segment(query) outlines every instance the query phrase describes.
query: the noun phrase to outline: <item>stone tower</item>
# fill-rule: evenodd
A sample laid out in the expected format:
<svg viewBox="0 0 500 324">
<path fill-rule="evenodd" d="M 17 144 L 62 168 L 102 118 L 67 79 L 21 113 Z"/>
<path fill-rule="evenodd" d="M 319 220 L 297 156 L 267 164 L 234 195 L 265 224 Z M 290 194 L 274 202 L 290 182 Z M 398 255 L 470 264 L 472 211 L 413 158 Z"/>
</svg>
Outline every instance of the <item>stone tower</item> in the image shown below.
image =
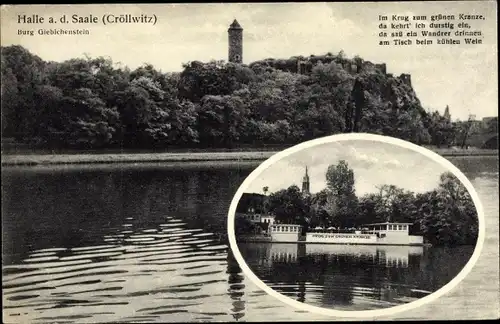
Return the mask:
<svg viewBox="0 0 500 324">
<path fill-rule="evenodd" d="M 309 195 L 310 193 L 310 182 L 308 174 L 308 169 L 306 165 L 306 167 L 305 174 L 303 178 L 302 185 L 302 194 L 305 195 Z"/>
<path fill-rule="evenodd" d="M 242 63 L 243 51 L 243 29 L 237 21 L 236 18 L 228 29 L 229 50 L 228 57 L 228 61 L 235 63 Z"/>
</svg>

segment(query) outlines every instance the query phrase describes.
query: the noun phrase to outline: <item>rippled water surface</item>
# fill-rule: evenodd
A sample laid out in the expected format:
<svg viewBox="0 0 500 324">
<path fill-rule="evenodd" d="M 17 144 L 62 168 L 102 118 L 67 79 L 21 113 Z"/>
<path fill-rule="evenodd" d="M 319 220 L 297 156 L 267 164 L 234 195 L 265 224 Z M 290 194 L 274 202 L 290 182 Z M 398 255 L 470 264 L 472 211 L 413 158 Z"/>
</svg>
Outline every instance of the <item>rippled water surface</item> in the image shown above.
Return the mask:
<svg viewBox="0 0 500 324">
<path fill-rule="evenodd" d="M 224 239 L 227 209 L 237 188 L 258 163 L 176 164 L 101 166 L 70 166 L 7 168 L 2 169 L 3 303 L 4 323 L 47 323 L 142 322 L 305 320 L 328 319 L 320 316 L 296 310 L 266 294 L 244 276 L 228 249 Z M 485 209 L 487 234 L 483 253 L 471 274 L 450 293 L 431 304 L 391 317 L 410 319 L 437 319 L 498 317 L 498 258 L 498 158 L 458 158 L 451 161 L 468 175 L 478 192 Z"/>
</svg>

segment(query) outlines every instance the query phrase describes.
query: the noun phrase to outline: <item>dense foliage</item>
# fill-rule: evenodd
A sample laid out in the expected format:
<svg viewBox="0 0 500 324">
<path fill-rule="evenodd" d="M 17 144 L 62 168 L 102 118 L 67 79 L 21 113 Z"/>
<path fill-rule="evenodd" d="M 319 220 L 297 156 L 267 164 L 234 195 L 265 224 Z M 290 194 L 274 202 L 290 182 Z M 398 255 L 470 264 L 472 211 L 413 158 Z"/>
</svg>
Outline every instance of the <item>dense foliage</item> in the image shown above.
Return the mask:
<svg viewBox="0 0 500 324">
<path fill-rule="evenodd" d="M 422 107 L 406 77 L 395 77 L 385 72 L 385 66 L 378 67 L 357 57 L 348 60 L 343 54 L 292 58 L 285 60 L 268 59 L 254 62 L 248 66 L 217 61 L 205 63 L 195 61 L 184 64 L 182 73 L 164 73 L 149 65 L 142 66 L 132 71 L 105 58 L 72 59 L 64 62 L 45 62 L 19 45 L 1 48 L 2 72 L 2 131 L 4 137 L 13 137 L 20 141 L 38 144 L 43 147 L 74 147 L 81 148 L 126 147 L 154 148 L 175 146 L 180 147 L 232 147 L 236 145 L 293 144 L 306 140 L 342 132 L 367 132 L 390 135 L 420 144 L 448 145 L 454 141 L 455 126 L 451 123 L 449 114 L 428 113 Z M 298 61 L 304 61 L 303 70 L 298 72 Z"/>
<path fill-rule="evenodd" d="M 354 189 L 354 174 L 345 161 L 341 161 L 336 165 L 331 165 L 328 169 L 326 176 L 327 180 L 327 188 L 310 196 L 302 194 L 297 185 L 269 194 L 269 211 L 275 215 L 277 223 L 289 223 L 304 224 L 311 228 L 318 226 L 325 228 L 332 226 L 338 228 L 360 227 L 364 224 L 383 222 L 407 222 L 413 224 L 411 234 L 424 236 L 429 243 L 437 245 L 446 245 L 475 244 L 478 233 L 478 216 L 472 199 L 464 185 L 453 174 L 448 172 L 441 175 L 439 187 L 433 190 L 423 193 L 416 193 L 399 188 L 393 185 L 384 185 L 380 187 L 378 192 L 367 194 L 358 198 Z"/>
</svg>

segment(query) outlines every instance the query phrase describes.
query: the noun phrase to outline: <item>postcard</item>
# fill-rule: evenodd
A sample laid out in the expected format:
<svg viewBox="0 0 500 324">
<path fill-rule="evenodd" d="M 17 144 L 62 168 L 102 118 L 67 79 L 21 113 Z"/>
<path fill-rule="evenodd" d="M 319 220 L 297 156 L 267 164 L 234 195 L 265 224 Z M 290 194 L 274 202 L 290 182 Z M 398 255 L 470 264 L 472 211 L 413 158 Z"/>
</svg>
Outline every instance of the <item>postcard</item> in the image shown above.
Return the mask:
<svg viewBox="0 0 500 324">
<path fill-rule="evenodd" d="M 54 323 L 293 321 L 499 319 L 499 226 L 497 2 L 491 1 L 407 1 L 403 2 L 102 4 L 68 5 L 1 5 L 2 243 L 2 305 L 4 323 Z"/>
</svg>

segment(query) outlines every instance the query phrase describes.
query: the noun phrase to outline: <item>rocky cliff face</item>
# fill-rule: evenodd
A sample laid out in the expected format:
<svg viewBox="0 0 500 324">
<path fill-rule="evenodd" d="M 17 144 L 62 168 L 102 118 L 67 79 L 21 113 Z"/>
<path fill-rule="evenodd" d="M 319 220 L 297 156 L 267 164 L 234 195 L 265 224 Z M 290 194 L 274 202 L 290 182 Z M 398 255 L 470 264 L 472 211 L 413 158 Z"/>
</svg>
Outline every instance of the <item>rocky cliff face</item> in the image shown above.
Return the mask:
<svg viewBox="0 0 500 324">
<path fill-rule="evenodd" d="M 344 131 L 367 132 L 387 135 L 401 138 L 419 143 L 424 143 L 430 140 L 429 128 L 431 123 L 412 86 L 411 77 L 408 73 L 395 76 L 387 72 L 386 63 L 376 64 L 364 60 L 360 57 L 346 58 L 340 53 L 339 55 L 328 54 L 320 56 L 312 55 L 308 57 L 297 56 L 286 59 L 266 59 L 252 63 L 248 66 L 255 71 L 262 71 L 262 69 L 277 70 L 290 73 L 303 75 L 305 79 L 304 84 L 314 85 L 310 88 L 321 87 L 323 92 L 339 93 L 343 91 L 350 91 L 350 95 L 334 103 L 336 112 L 341 116 L 345 116 Z"/>
<path fill-rule="evenodd" d="M 286 72 L 308 75 L 312 74 L 315 66 L 322 65 L 336 64 L 339 68 L 353 77 L 353 81 L 355 78 L 362 80 L 366 90 L 373 96 L 380 96 L 383 101 L 388 101 L 395 105 L 413 104 L 419 107 L 422 113 L 425 114 L 425 110 L 421 106 L 420 102 L 412 86 L 411 79 L 411 75 L 402 73 L 399 77 L 387 72 L 387 67 L 385 63 L 376 64 L 358 57 L 352 59 L 346 58 L 341 54 L 337 55 L 329 54 L 324 55 L 312 55 L 308 57 L 300 56 L 295 56 L 288 59 L 276 59 L 270 58 L 254 62 L 249 65 L 250 69 L 259 66 L 264 66 L 279 70 Z"/>
</svg>

